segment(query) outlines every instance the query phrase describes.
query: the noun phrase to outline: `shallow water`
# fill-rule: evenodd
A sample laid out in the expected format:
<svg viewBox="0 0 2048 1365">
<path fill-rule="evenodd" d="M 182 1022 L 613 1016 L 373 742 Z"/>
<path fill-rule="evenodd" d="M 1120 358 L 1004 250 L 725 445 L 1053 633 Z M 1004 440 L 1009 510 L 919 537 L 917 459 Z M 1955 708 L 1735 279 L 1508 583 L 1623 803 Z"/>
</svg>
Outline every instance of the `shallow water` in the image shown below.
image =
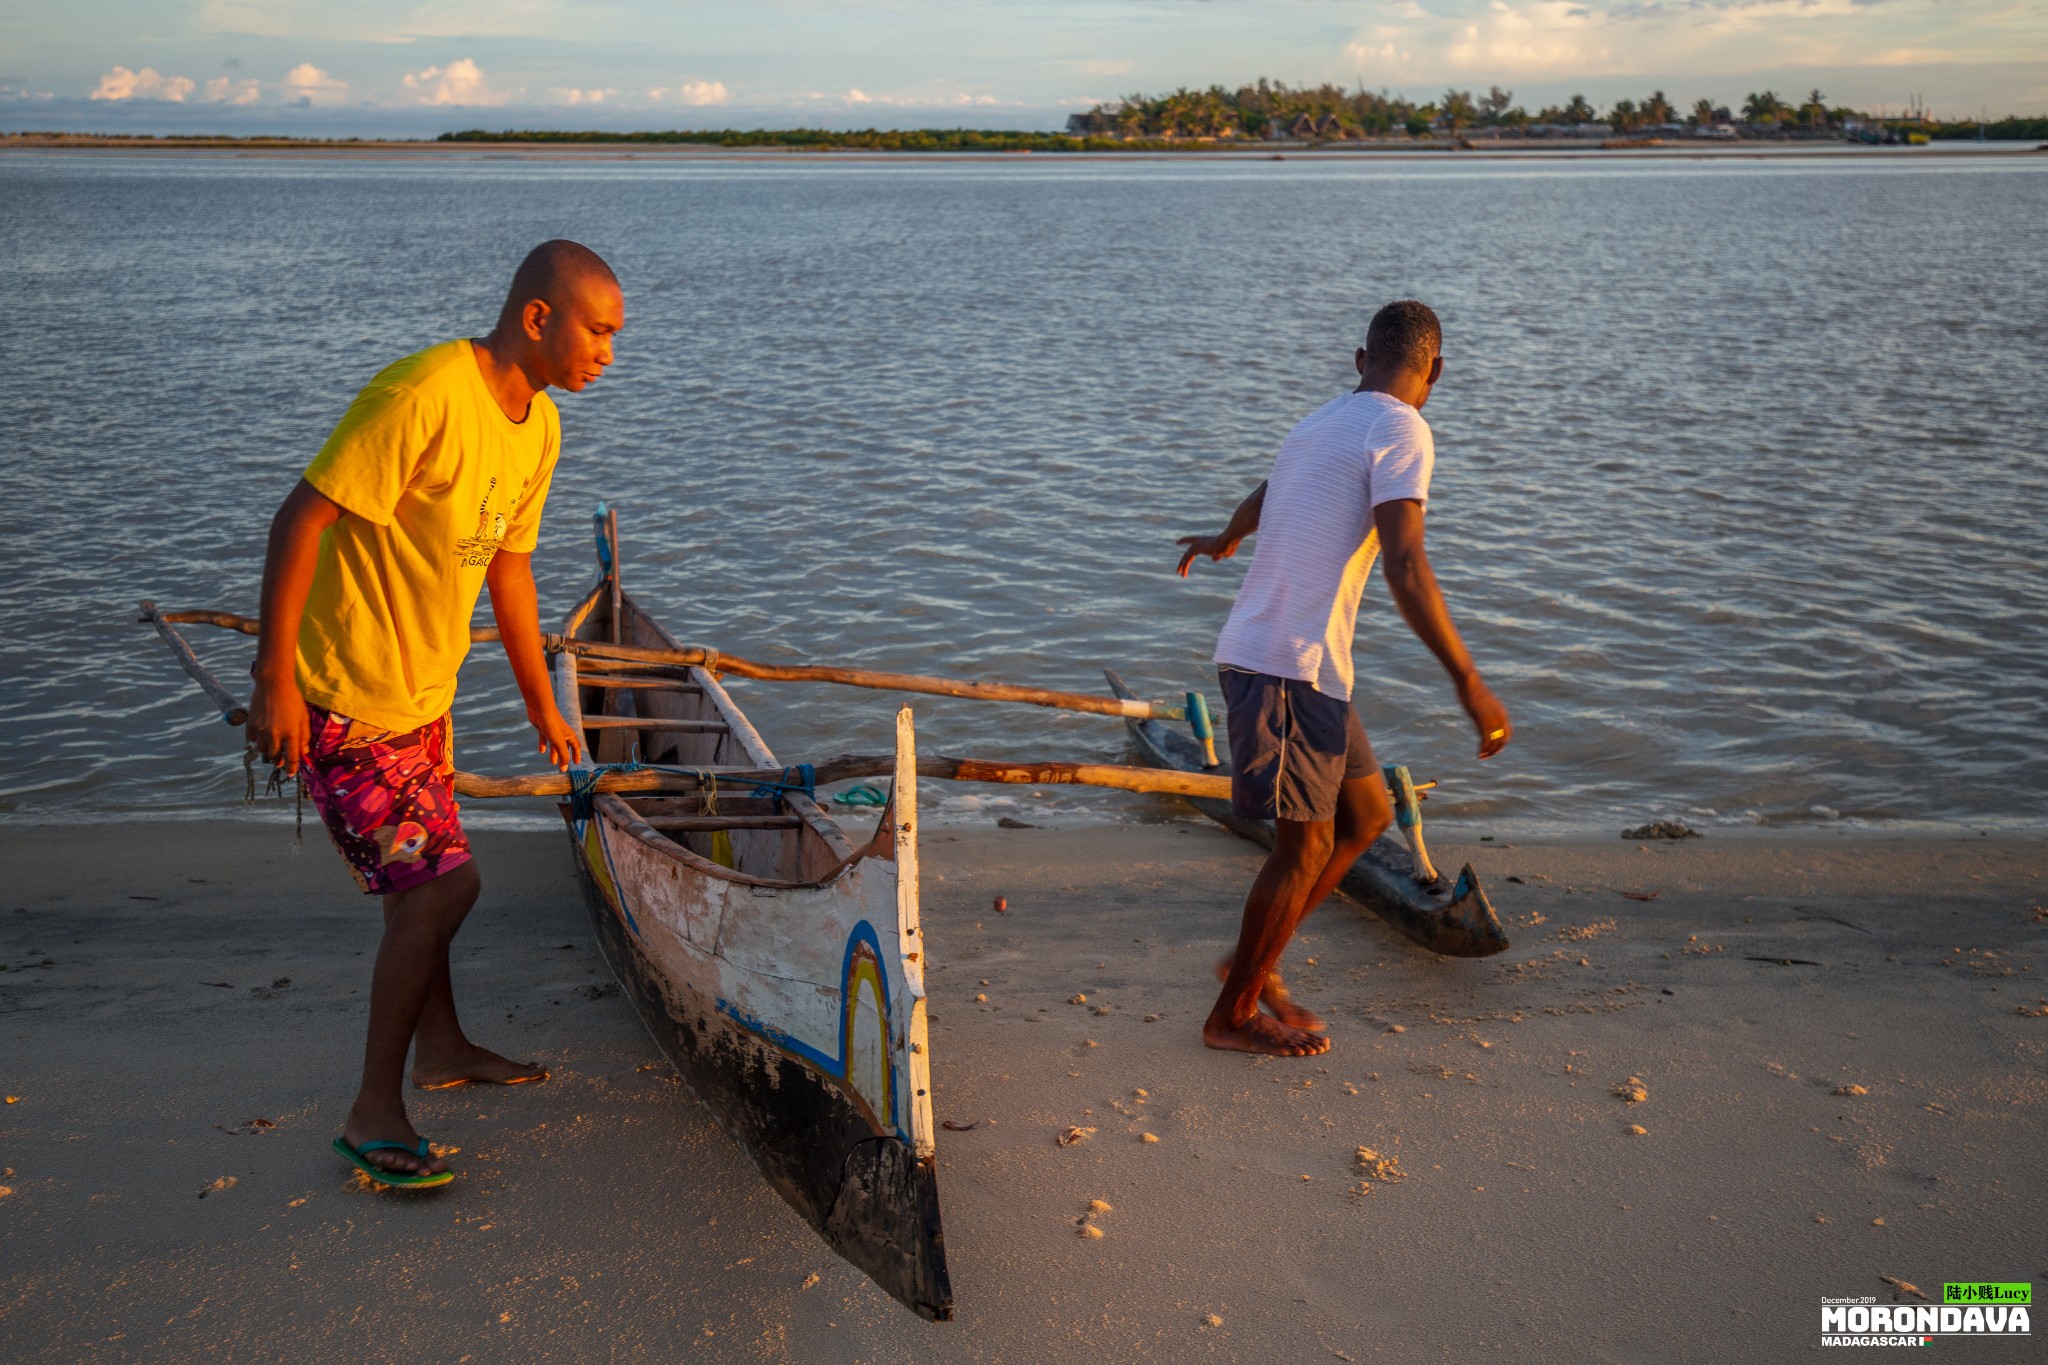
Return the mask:
<svg viewBox="0 0 2048 1365">
<path fill-rule="evenodd" d="M 231 816 L 243 790 L 238 744 L 130 610 L 136 598 L 253 611 L 267 517 L 361 382 L 401 353 L 487 327 L 509 266 L 537 239 L 573 235 L 606 253 L 627 283 L 629 320 L 612 373 L 564 406 L 565 448 L 536 561 L 546 616 L 557 619 L 591 578 L 587 513 L 600 496 L 621 507 L 627 586 L 681 637 L 758 658 L 848 662 L 1096 691 L 1112 665 L 1150 696 L 1215 685 L 1206 659 L 1248 557 L 1176 579 L 1174 537 L 1218 528 L 1295 419 L 1343 387 L 1370 309 L 1390 297 L 1424 297 L 1444 316 L 1448 373 L 1427 413 L 1438 435 L 1431 555 L 1474 654 L 1515 715 L 1516 743 L 1485 765 L 1439 671 L 1374 584 L 1359 628 L 1360 709 L 1383 757 L 1442 780 L 1432 817 L 1603 829 L 1664 812 L 1702 821 L 2039 823 L 2048 818 L 2048 592 L 2038 540 L 2048 520 L 2048 164 L 1061 162 L 772 164 L 31 156 L 0 160 L 0 287 L 14 318 L 0 343 L 0 636 L 10 644 L 0 702 L 0 810 L 20 819 L 120 812 Z M 916 698 L 923 746 L 972 756 L 1118 759 L 1126 744 L 1113 720 Z M 896 698 L 854 689 L 735 683 L 739 699 L 785 759 L 886 748 Z M 508 669 L 487 645 L 467 668 L 456 718 L 463 766 L 502 773 L 534 766 Z M 1140 797 L 953 787 L 936 794 L 955 817 L 1010 810 L 1139 817 L 1163 808 Z M 247 669 L 249 641 L 195 628 L 195 642 L 225 678 Z"/>
</svg>

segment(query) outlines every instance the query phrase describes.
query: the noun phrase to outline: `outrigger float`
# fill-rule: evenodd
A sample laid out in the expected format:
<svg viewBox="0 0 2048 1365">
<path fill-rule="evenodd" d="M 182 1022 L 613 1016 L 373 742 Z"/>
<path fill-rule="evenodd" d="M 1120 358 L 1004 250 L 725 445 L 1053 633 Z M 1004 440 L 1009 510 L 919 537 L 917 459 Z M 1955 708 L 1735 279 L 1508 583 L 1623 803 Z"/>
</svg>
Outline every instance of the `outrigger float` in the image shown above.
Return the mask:
<svg viewBox="0 0 2048 1365">
<path fill-rule="evenodd" d="M 1229 814 L 1229 786 L 1199 693 L 1181 705 L 1141 700 L 1111 672 L 1111 696 L 814 665 L 767 665 L 677 641 L 621 587 L 616 515 L 601 505 L 596 520 L 600 578 L 554 633 L 544 633 L 559 709 L 583 741 L 586 761 L 562 772 L 494 778 L 458 772 L 454 789 L 465 798 L 558 797 L 585 900 L 605 958 L 656 1044 L 778 1193 L 843 1257 L 922 1317 L 947 1320 L 953 1303 L 940 1214 L 918 871 L 918 779 L 1099 786 L 1183 797 L 1230 829 L 1269 844 L 1270 829 Z M 819 682 L 1059 707 L 1125 719 L 1148 766 L 993 761 L 918 754 L 911 708 L 898 710 L 893 755 L 846 755 L 798 765 L 781 761 L 725 689 L 720 676 Z M 1449 955 L 1484 956 L 1508 945 L 1469 865 L 1449 886 L 1427 864 L 1413 786 L 1403 770 L 1389 770 L 1408 849 L 1384 841 L 1362 858 L 1343 888 L 1415 942 Z M 243 725 L 247 711 L 200 662 L 175 627 L 200 623 L 256 635 L 255 619 L 217 611 L 160 611 L 146 600 L 141 611 L 229 724 Z M 873 833 L 850 835 L 816 797 L 820 785 L 860 777 L 888 777 L 891 787 Z M 1194 739 L 1166 727 L 1169 721 L 1189 721 Z"/>
</svg>

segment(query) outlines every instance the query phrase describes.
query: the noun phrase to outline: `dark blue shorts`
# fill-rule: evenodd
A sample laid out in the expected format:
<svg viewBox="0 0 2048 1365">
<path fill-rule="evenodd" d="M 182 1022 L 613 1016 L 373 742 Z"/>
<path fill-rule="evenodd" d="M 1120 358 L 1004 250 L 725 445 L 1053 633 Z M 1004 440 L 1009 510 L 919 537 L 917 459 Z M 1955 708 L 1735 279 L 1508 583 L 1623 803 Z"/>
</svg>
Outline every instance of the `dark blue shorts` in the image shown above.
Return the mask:
<svg viewBox="0 0 2048 1365">
<path fill-rule="evenodd" d="M 1226 723 L 1232 768 L 1232 806 L 1241 818 L 1334 821 L 1341 783 L 1377 772 L 1377 764 L 1363 726 L 1350 702 L 1323 695 L 1308 682 L 1224 667 L 1218 671 L 1227 712 Z"/>
</svg>

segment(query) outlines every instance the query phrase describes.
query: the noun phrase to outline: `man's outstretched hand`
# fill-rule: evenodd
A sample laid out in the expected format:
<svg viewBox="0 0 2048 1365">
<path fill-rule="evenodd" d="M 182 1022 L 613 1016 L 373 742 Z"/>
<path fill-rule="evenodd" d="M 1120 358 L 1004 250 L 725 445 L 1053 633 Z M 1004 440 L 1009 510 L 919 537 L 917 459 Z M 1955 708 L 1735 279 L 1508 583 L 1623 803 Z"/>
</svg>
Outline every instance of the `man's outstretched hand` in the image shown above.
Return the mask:
<svg viewBox="0 0 2048 1365">
<path fill-rule="evenodd" d="M 1503 749 L 1512 737 L 1513 727 L 1506 708 L 1476 673 L 1458 687 L 1459 701 L 1474 724 L 1479 737 L 1478 757 L 1483 760 L 1493 757 Z"/>
<path fill-rule="evenodd" d="M 1234 556 L 1242 541 L 1225 535 L 1180 537 L 1176 543 L 1186 547 L 1177 569 L 1177 575 L 1186 578 L 1193 562 L 1197 557 L 1204 556 L 1215 562 Z"/>
<path fill-rule="evenodd" d="M 581 762 L 582 748 L 577 736 L 556 708 L 550 706 L 543 715 L 528 717 L 538 733 L 538 749 L 557 770 L 566 770 L 572 763 Z"/>
</svg>

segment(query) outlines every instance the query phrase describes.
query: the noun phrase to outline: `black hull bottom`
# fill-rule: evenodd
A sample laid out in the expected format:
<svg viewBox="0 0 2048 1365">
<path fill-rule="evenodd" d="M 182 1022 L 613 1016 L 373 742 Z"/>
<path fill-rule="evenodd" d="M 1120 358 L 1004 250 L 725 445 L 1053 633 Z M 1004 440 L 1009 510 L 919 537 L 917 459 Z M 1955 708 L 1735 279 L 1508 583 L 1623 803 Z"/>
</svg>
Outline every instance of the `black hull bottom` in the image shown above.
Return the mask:
<svg viewBox="0 0 2048 1365">
<path fill-rule="evenodd" d="M 952 1317 L 952 1299 L 941 1225 L 935 1168 L 894 1135 L 876 1135 L 862 1113 L 833 1084 L 720 1013 L 715 1000 L 660 977 L 620 924 L 579 853 L 574 860 L 602 952 L 652 1037 L 694 1095 L 707 1105 L 773 1188 L 815 1229 L 833 1250 L 922 1317 L 940 1322 Z"/>
</svg>

